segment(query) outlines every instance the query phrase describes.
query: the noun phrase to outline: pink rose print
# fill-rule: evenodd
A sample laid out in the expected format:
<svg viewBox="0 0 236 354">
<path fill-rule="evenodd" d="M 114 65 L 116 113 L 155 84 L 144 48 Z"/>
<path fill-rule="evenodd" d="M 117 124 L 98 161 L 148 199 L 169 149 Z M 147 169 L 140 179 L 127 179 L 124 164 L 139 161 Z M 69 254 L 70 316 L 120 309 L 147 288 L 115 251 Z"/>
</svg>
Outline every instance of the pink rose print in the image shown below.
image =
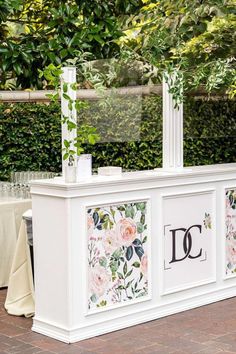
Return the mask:
<svg viewBox="0 0 236 354">
<path fill-rule="evenodd" d="M 110 281 L 110 275 L 105 268 L 99 265 L 96 265 L 95 267 L 90 270 L 90 280 L 89 278 L 90 289 L 91 293 L 97 295 L 98 297 L 102 296 L 105 292 L 107 288 Z"/>
<path fill-rule="evenodd" d="M 106 230 L 104 239 L 103 240 L 103 246 L 106 254 L 112 254 L 116 249 L 120 247 L 119 241 L 118 241 L 116 232 L 113 230 Z"/>
<path fill-rule="evenodd" d="M 148 265 L 148 259 L 146 254 L 144 254 L 141 259 L 140 265 L 140 269 L 143 274 L 144 275 L 146 276 L 147 275 Z"/>
<path fill-rule="evenodd" d="M 133 242 L 136 237 L 137 230 L 135 222 L 130 218 L 124 218 L 119 220 L 116 226 L 116 230 L 118 239 L 121 245 L 128 246 Z"/>
<path fill-rule="evenodd" d="M 90 215 L 88 215 L 87 218 L 87 226 L 88 232 L 92 233 L 91 232 L 93 231 L 94 227 L 94 221 L 92 216 Z"/>
<path fill-rule="evenodd" d="M 96 311 L 107 306 L 113 306 L 137 299 L 148 295 L 148 281 L 147 277 L 148 271 L 148 225 L 145 218 L 146 208 L 146 202 L 132 202 L 123 204 L 105 205 L 87 210 L 87 223 L 88 251 L 87 255 L 88 259 L 88 310 L 96 309 Z"/>
<path fill-rule="evenodd" d="M 225 204 L 227 211 L 231 208 L 231 206 L 230 202 L 228 198 L 226 198 L 225 203 Z"/>
<path fill-rule="evenodd" d="M 236 240 L 232 240 L 232 239 L 227 241 L 227 261 L 231 263 L 232 265 L 236 265 Z"/>
<path fill-rule="evenodd" d="M 234 210 L 231 208 L 227 208 L 226 211 L 226 217 L 230 217 L 230 218 L 234 216 Z"/>
</svg>

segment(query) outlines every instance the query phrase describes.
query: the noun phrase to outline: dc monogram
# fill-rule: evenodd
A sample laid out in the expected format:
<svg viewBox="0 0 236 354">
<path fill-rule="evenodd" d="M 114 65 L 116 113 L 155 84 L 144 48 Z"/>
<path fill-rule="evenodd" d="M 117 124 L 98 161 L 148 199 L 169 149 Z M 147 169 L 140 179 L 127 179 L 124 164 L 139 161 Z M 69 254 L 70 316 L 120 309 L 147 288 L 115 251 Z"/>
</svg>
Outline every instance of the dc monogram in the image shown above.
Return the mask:
<svg viewBox="0 0 236 354">
<path fill-rule="evenodd" d="M 200 248 L 198 252 L 194 254 L 192 253 L 193 239 L 191 232 L 192 230 L 197 229 L 201 235 L 202 230 L 202 225 L 193 225 L 188 228 L 180 228 L 169 230 L 171 234 L 172 240 L 172 258 L 169 264 L 177 262 L 181 262 L 187 258 L 191 259 L 195 259 L 201 257 L 202 255 L 202 248 Z M 179 258 L 177 256 L 176 246 L 179 238 L 179 233 L 184 233 L 182 240 L 182 244 L 184 256 Z"/>
</svg>

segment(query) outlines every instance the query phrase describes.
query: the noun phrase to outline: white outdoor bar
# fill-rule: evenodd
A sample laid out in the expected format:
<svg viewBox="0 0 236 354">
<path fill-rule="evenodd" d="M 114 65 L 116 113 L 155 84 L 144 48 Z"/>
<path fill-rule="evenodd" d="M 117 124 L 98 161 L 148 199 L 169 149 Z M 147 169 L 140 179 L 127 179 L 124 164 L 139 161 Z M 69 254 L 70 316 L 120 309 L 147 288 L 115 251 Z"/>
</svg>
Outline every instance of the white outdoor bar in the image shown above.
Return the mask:
<svg viewBox="0 0 236 354">
<path fill-rule="evenodd" d="M 33 323 L 33 330 L 66 342 L 73 342 L 130 326 L 234 296 L 236 295 L 236 252 L 233 244 L 236 233 L 236 211 L 233 207 L 236 196 L 236 164 L 228 164 L 192 168 L 178 173 L 165 172 L 161 170 L 125 173 L 117 177 L 107 177 L 93 176 L 89 181 L 72 184 L 66 184 L 59 180 L 36 181 L 32 185 L 33 221 L 35 261 L 35 315 Z"/>
<path fill-rule="evenodd" d="M 92 176 L 86 180 L 74 183 L 66 183 L 64 178 L 60 179 L 33 181 L 31 189 L 32 194 L 35 284 L 35 313 L 32 330 L 68 343 L 74 342 L 217 301 L 236 295 L 236 163 L 230 164 L 183 168 L 183 106 L 176 109 L 165 82 L 163 88 L 163 168 L 148 171 L 130 172 L 115 176 Z M 68 73 L 64 72 L 64 81 L 74 76 Z"/>
</svg>

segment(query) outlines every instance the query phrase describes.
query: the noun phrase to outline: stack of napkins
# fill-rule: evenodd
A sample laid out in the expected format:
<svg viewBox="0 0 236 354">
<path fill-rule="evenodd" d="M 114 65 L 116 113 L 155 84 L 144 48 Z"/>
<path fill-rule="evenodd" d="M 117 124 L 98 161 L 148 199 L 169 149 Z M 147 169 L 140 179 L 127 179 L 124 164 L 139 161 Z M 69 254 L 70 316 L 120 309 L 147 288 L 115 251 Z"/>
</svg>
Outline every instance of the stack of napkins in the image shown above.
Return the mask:
<svg viewBox="0 0 236 354">
<path fill-rule="evenodd" d="M 105 167 L 99 167 L 98 170 L 98 175 L 103 176 L 110 176 L 121 175 L 122 173 L 122 169 L 121 167 L 111 166 L 107 166 Z"/>
</svg>

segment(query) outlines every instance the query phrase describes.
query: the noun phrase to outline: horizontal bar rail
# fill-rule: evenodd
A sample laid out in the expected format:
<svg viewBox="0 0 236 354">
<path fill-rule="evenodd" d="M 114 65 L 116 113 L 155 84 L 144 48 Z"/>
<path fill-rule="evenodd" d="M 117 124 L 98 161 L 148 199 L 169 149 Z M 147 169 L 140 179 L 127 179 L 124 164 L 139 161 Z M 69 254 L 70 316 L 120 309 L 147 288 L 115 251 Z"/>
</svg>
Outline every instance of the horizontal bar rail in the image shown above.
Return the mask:
<svg viewBox="0 0 236 354">
<path fill-rule="evenodd" d="M 53 90 L 38 90 L 30 91 L 19 90 L 15 91 L 0 91 L 0 102 L 12 103 L 23 102 L 40 102 L 45 103 L 50 102 L 49 94 L 54 94 L 57 92 Z M 132 96 L 138 95 L 147 96 L 153 94 L 157 95 L 162 96 L 162 85 L 142 85 L 138 86 L 131 86 L 119 88 L 116 91 L 118 95 L 125 96 L 129 95 Z M 78 89 L 76 95 L 78 99 L 91 100 L 98 100 L 100 96 L 94 89 Z M 204 89 L 205 88 L 201 88 L 196 91 L 192 91 L 187 95 L 194 96 L 197 98 L 204 98 L 210 96 Z M 223 98 L 227 98 L 227 95 L 218 93 L 211 93 L 211 98 L 216 99 Z M 112 90 L 107 89 L 108 95 Z"/>
</svg>

